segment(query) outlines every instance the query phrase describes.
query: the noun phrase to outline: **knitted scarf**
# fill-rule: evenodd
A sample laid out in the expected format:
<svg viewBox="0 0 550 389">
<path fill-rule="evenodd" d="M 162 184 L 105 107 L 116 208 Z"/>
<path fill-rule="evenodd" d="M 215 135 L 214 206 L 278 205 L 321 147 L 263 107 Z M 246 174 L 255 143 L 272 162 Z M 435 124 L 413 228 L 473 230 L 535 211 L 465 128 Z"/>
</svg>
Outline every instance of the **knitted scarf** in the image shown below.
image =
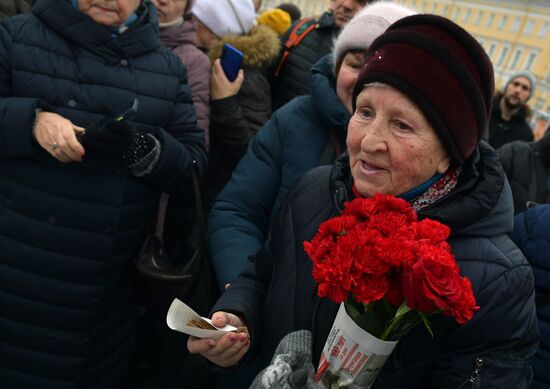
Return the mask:
<svg viewBox="0 0 550 389">
<path fill-rule="evenodd" d="M 427 207 L 433 204 L 450 193 L 455 187 L 458 181 L 458 177 L 462 171 L 461 167 L 449 168 L 444 174 L 436 174 L 425 182 L 403 194 L 396 196 L 404 199 L 410 203 L 415 211 L 418 211 Z M 356 197 L 364 197 L 357 190 L 354 183 L 351 190 Z"/>
</svg>

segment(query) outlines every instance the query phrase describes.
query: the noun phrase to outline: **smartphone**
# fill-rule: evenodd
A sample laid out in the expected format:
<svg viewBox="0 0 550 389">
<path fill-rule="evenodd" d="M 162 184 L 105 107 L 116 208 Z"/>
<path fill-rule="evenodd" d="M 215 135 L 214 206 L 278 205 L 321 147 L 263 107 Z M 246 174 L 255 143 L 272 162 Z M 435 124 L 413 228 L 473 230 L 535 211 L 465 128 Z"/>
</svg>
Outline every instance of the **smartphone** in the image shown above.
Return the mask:
<svg viewBox="0 0 550 389">
<path fill-rule="evenodd" d="M 221 55 L 220 62 L 225 74 L 229 81 L 233 82 L 237 78 L 243 57 L 243 53 L 232 46 L 228 44 L 224 44 Z"/>
<path fill-rule="evenodd" d="M 134 99 L 120 106 L 99 120 L 90 124 L 86 127 L 104 128 L 108 124 L 114 121 L 121 121 L 125 119 L 133 114 L 137 112 L 139 105 L 138 99 L 134 97 Z"/>
</svg>

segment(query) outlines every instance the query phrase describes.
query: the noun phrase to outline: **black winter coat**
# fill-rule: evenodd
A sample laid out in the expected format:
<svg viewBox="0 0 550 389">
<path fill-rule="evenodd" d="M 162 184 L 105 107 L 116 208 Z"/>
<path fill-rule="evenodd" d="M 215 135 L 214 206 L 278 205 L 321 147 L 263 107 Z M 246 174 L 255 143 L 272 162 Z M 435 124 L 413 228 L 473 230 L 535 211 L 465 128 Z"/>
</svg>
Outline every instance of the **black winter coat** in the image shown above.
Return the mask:
<svg viewBox="0 0 550 389">
<path fill-rule="evenodd" d="M 456 188 L 443 199 L 420 212 L 419 218 L 430 217 L 451 227 L 452 234 L 449 242 L 463 274 L 471 280 L 477 303 L 481 308 L 467 324 L 459 326 L 450 318 L 438 316 L 431 319 L 434 338 L 421 325 L 401 339 L 372 388 L 457 388 L 471 378 L 476 382 L 470 387 L 493 388 L 528 388 L 533 377 L 529 362 L 537 347 L 538 334 L 534 301 L 533 275 L 524 257 L 506 234 L 512 227 L 512 207 L 510 190 L 494 151 L 484 143 L 467 162 Z M 213 311 L 243 312 L 251 332 L 251 346 L 248 357 L 259 361 L 260 368 L 268 365 L 277 344 L 288 333 L 301 329 L 311 330 L 313 334 L 313 364 L 316 365 L 338 308 L 337 304 L 317 296 L 315 283 L 311 275 L 312 263 L 303 251 L 303 242 L 311 239 L 322 222 L 339 213 L 350 192 L 351 180 L 348 161 L 346 156 L 333 167 L 320 167 L 305 174 L 290 194 L 265 249 L 258 254 L 216 304 Z M 480 359 L 481 367 L 478 378 L 474 373 L 475 359 Z"/>
<path fill-rule="evenodd" d="M 206 161 L 203 132 L 197 126 L 185 69 L 174 55 L 160 46 L 156 14 L 150 4 L 139 6 L 137 20 L 126 32 L 114 37 L 110 29 L 95 23 L 65 0 L 38 0 L 30 14 L 7 18 L 0 27 L 0 388 L 72 388 L 91 387 L 114 388 L 123 386 L 134 336 L 134 305 L 130 297 L 129 280 L 132 261 L 140 247 L 161 190 L 173 194 L 185 191 L 190 181 L 193 159 L 203 171 Z M 61 164 L 38 145 L 32 135 L 36 107 L 52 111 L 83 127 L 99 119 L 102 105 L 117 107 L 133 99 L 139 99 L 140 107 L 132 122 L 135 127 L 154 135 L 161 144 L 160 158 L 153 171 L 142 179 L 135 178 L 121 162 L 109 159 L 92 149 L 87 149 L 82 163 Z"/>
<path fill-rule="evenodd" d="M 323 57 L 332 52 L 334 41 L 340 30 L 335 24 L 332 12 L 325 12 L 318 19 L 316 28 L 304 37 L 297 46 L 293 47 L 278 76 L 273 78 L 271 83 L 271 87 L 273 106 L 273 110 L 276 110 L 297 96 L 309 94 L 309 72 L 311 67 L 319 60 Z M 284 45 L 297 22 L 281 37 L 281 43 Z M 280 58 L 273 63 L 278 64 Z"/>
<path fill-rule="evenodd" d="M 540 334 L 540 344 L 532 363 L 534 371 L 534 377 L 532 389 L 548 389 L 550 383 L 550 334 L 550 258 L 548 254 L 550 249 L 550 204 L 542 204 L 517 215 L 514 221 L 514 229 L 511 237 L 522 251 L 533 268 L 537 302 L 537 312 Z"/>
<path fill-rule="evenodd" d="M 531 128 L 526 121 L 526 107 L 522 107 L 509 121 L 502 119 L 500 105 L 500 100 L 503 95 L 497 95 L 494 100 L 489 127 L 488 141 L 491 146 L 496 149 L 507 143 L 519 140 L 529 142 L 534 140 L 533 133 Z"/>
<path fill-rule="evenodd" d="M 12 16 L 16 15 L 20 13 L 29 12 L 31 8 L 32 2 L 31 0 L 2 0 L 0 3 L 0 21 L 4 19 L 5 17 Z"/>
<path fill-rule="evenodd" d="M 550 189 L 549 191 L 550 167 L 546 166 L 538 150 L 536 142 L 530 142 L 516 141 L 504 145 L 496 150 L 502 166 L 508 178 L 512 190 L 515 214 L 525 211 L 527 202 L 530 201 L 538 203 L 550 202 Z"/>
</svg>

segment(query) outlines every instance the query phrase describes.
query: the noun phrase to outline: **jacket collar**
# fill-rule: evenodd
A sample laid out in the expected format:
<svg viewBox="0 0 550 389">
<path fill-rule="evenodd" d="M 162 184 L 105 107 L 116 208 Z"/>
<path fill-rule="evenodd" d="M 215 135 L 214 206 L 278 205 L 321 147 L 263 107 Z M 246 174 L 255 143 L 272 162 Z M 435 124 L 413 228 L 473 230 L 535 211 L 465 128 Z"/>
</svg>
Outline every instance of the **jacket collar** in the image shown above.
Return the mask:
<svg viewBox="0 0 550 389">
<path fill-rule="evenodd" d="M 160 29 L 160 38 L 162 45 L 171 49 L 186 44 L 190 44 L 195 46 L 196 24 L 191 20 L 184 20 L 182 24 L 175 26 L 163 28 Z"/>
<path fill-rule="evenodd" d="M 317 22 L 318 22 L 318 27 L 319 29 L 323 29 L 336 30 L 334 31 L 339 33 L 340 29 L 336 27 L 333 13 L 330 11 L 325 11 L 319 18 Z"/>
<path fill-rule="evenodd" d="M 69 0 L 38 0 L 32 10 L 33 14 L 68 41 L 105 59 L 110 62 L 117 61 L 121 58 L 138 56 L 157 49 L 160 45 L 156 12 L 152 10 L 153 5 L 148 2 L 139 6 L 137 12 L 138 18 L 129 29 L 123 33 L 113 37 L 110 29 L 95 22 L 89 17 L 72 6 Z"/>
<path fill-rule="evenodd" d="M 219 40 L 209 49 L 207 54 L 212 63 L 221 56 L 224 44 L 229 44 L 243 53 L 243 67 L 260 69 L 271 64 L 278 56 L 280 51 L 280 41 L 278 36 L 274 30 L 267 26 L 263 25 L 256 25 L 247 35 L 228 35 Z"/>
</svg>

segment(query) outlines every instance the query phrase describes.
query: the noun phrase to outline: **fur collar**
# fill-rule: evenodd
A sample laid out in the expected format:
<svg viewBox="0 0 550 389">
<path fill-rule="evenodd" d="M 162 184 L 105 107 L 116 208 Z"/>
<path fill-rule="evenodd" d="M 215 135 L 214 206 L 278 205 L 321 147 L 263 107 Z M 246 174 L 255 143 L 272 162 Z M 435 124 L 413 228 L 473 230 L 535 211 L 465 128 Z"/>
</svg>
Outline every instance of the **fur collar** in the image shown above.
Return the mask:
<svg viewBox="0 0 550 389">
<path fill-rule="evenodd" d="M 275 60 L 279 54 L 280 46 L 279 39 L 275 31 L 268 27 L 262 25 L 253 27 L 249 34 L 240 36 L 228 35 L 223 38 L 219 41 L 215 43 L 209 51 L 208 55 L 212 63 L 221 56 L 222 48 L 225 43 L 227 43 L 244 53 L 243 62 L 243 67 L 261 68 L 269 64 Z"/>
</svg>

